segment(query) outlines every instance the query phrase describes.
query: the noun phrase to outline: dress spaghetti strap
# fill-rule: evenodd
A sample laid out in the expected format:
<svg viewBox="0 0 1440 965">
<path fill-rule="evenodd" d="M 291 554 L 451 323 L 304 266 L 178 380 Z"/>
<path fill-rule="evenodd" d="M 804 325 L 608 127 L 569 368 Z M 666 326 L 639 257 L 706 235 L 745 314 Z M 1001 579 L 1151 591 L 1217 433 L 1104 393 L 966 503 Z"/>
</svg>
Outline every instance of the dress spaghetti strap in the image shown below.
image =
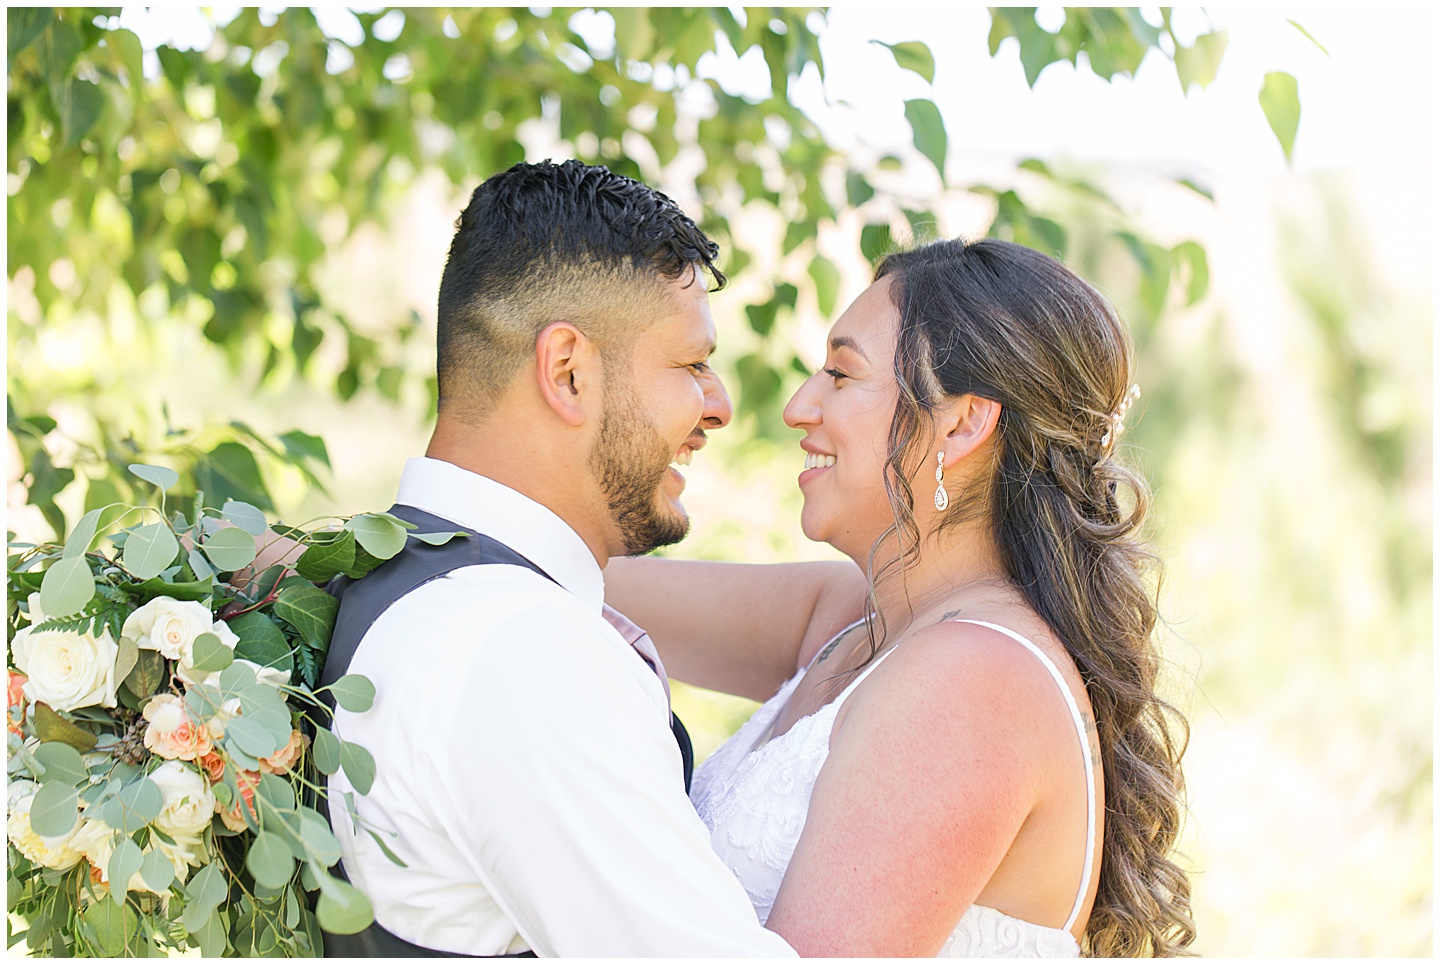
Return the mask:
<svg viewBox="0 0 1440 965">
<path fill-rule="evenodd" d="M 1087 895 L 1093 871 L 1094 845 L 1096 826 L 1094 763 L 1082 716 L 1074 697 L 1055 664 L 1041 649 L 1014 631 L 1002 626 L 978 620 L 954 620 L 988 628 L 1008 636 L 1025 647 L 1040 660 L 1055 681 L 1069 708 L 1081 746 L 1084 762 L 1087 792 L 1087 819 L 1086 848 L 1081 882 L 1075 902 L 1064 926 L 1065 932 L 1071 930 L 1080 913 Z"/>
</svg>

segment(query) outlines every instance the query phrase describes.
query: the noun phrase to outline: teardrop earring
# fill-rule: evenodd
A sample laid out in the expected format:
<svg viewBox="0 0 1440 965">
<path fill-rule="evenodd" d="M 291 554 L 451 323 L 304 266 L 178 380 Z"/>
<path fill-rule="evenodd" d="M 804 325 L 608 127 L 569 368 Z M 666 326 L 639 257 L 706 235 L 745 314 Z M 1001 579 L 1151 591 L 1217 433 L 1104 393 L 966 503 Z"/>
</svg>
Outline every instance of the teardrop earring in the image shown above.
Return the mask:
<svg viewBox="0 0 1440 965">
<path fill-rule="evenodd" d="M 943 512 L 949 507 L 949 497 L 943 482 L 944 452 L 937 453 L 937 466 L 935 473 L 937 487 L 934 497 L 934 504 L 937 510 Z"/>
</svg>

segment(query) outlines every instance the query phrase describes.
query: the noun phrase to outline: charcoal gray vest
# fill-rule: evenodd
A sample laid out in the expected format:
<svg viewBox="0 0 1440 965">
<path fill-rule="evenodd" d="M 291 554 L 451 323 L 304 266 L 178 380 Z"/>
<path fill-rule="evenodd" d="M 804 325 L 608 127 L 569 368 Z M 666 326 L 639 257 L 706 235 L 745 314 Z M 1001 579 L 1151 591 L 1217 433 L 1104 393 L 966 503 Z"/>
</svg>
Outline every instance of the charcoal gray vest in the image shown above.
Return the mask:
<svg viewBox="0 0 1440 965">
<path fill-rule="evenodd" d="M 408 538 L 405 549 L 358 581 L 339 576 L 328 588 L 341 601 L 320 685 L 332 684 L 346 674 L 360 642 L 373 623 L 401 597 L 452 570 L 473 565 L 506 564 L 521 566 L 553 581 L 553 577 L 514 550 L 497 540 L 410 506 L 396 504 L 388 512 L 419 527 L 420 532 L 466 532 L 469 538 L 453 539 L 440 546 L 433 546 Z M 469 957 L 430 949 L 405 941 L 375 923 L 355 935 L 324 934 L 325 957 Z M 672 716 L 671 728 L 681 752 L 685 787 L 689 791 L 693 767 L 693 752 L 689 735 L 678 717 Z M 344 878 L 343 866 L 337 863 L 334 872 Z M 518 955 L 498 957 L 535 957 L 532 951 Z M 333 709 L 328 692 L 323 695 Z"/>
</svg>

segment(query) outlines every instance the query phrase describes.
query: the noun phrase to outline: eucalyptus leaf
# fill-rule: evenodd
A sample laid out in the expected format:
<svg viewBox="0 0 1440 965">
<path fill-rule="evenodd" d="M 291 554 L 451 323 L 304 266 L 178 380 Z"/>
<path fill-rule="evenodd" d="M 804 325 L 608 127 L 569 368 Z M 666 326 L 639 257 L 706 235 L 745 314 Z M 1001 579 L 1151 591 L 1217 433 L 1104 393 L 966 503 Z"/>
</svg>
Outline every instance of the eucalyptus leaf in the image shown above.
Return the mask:
<svg viewBox="0 0 1440 965">
<path fill-rule="evenodd" d="M 163 491 L 169 490 L 179 482 L 179 476 L 174 470 L 161 466 L 141 464 L 131 464 L 128 468 L 132 474 L 155 485 Z"/>
<path fill-rule="evenodd" d="M 39 744 L 33 751 L 34 759 L 45 769 L 41 779 L 43 783 L 58 782 L 72 787 L 89 780 L 89 772 L 78 750 L 66 743 L 50 741 Z"/>
<path fill-rule="evenodd" d="M 309 808 L 302 808 L 300 812 L 300 835 L 311 859 L 317 861 L 324 867 L 330 867 L 340 860 L 341 854 L 338 843 L 327 821 L 317 812 Z"/>
<path fill-rule="evenodd" d="M 157 785 L 147 777 L 142 777 L 121 788 L 115 796 L 116 807 L 112 812 L 114 820 L 110 825 L 127 834 L 141 829 L 159 816 L 164 802 L 162 793 Z"/>
<path fill-rule="evenodd" d="M 84 921 L 94 932 L 97 946 L 105 956 L 115 958 L 122 957 L 128 952 L 133 954 L 137 951 L 138 917 L 134 910 L 127 905 L 106 901 L 92 902 L 81 914 Z M 118 889 L 123 897 L 123 888 Z"/>
<path fill-rule="evenodd" d="M 198 635 L 194 640 L 192 652 L 193 656 L 192 663 L 193 668 L 203 674 L 222 671 L 231 665 L 234 659 L 234 651 L 222 642 L 219 636 L 212 632 L 206 632 Z"/>
<path fill-rule="evenodd" d="M 164 853 L 157 848 L 153 848 L 145 853 L 140 869 L 141 877 L 150 888 L 158 893 L 164 893 L 175 879 L 174 867 Z"/>
<path fill-rule="evenodd" d="M 375 772 L 375 762 L 373 756 L 366 749 L 355 743 L 342 741 L 340 749 L 340 763 L 346 777 L 357 792 L 367 795 L 372 788 Z"/>
<path fill-rule="evenodd" d="M 357 515 L 346 522 L 343 528 L 354 533 L 361 546 L 368 552 L 380 559 L 388 559 L 396 555 L 404 548 L 406 532 L 405 528 L 399 521 L 376 513 Z"/>
<path fill-rule="evenodd" d="M 398 857 L 384 840 L 380 834 L 373 829 L 367 827 L 366 830 L 388 860 L 399 867 L 408 867 L 408 864 Z"/>
<path fill-rule="evenodd" d="M 360 674 L 347 674 L 328 687 L 339 706 L 353 713 L 362 713 L 368 711 L 374 703 L 375 687 L 369 679 Z"/>
<path fill-rule="evenodd" d="M 30 811 L 30 824 L 33 831 L 42 837 L 57 837 L 67 834 L 74 829 L 79 819 L 77 793 L 75 788 L 60 782 L 42 784 L 32 800 Z"/>
<path fill-rule="evenodd" d="M 324 930 L 334 934 L 354 934 L 363 930 L 374 921 L 373 909 L 368 899 L 348 882 L 327 875 L 322 877 L 322 891 L 316 910 L 320 925 Z"/>
<path fill-rule="evenodd" d="M 252 536 L 260 536 L 266 534 L 268 527 L 264 513 L 256 507 L 251 504 L 231 499 L 227 501 L 222 508 L 222 516 Z"/>
<path fill-rule="evenodd" d="M 122 835 L 116 845 L 107 864 L 107 872 L 111 888 L 110 897 L 118 904 L 124 904 L 127 890 L 132 877 L 140 870 L 144 860 L 143 852 L 128 835 Z"/>
<path fill-rule="evenodd" d="M 216 571 L 200 550 L 196 548 L 190 548 L 187 552 L 187 560 L 194 575 L 199 579 L 214 578 Z"/>
<path fill-rule="evenodd" d="M 914 41 L 890 44 L 876 40 L 871 42 L 889 48 L 898 65 L 919 75 L 933 85 L 935 66 L 934 58 L 926 43 Z"/>
<path fill-rule="evenodd" d="M 174 534 L 166 524 L 158 522 L 138 527 L 129 532 L 122 555 L 122 563 L 131 574 L 141 580 L 148 580 L 159 575 L 172 564 L 180 548 Z"/>
<path fill-rule="evenodd" d="M 409 536 L 429 545 L 436 546 L 444 545 L 453 539 L 468 537 L 468 533 L 458 531 L 454 532 L 416 533 L 410 533 Z"/>
<path fill-rule="evenodd" d="M 139 654 L 136 642 L 131 637 L 122 635 L 117 642 L 117 654 L 114 675 L 116 681 L 124 682 L 130 674 L 138 661 Z"/>
<path fill-rule="evenodd" d="M 233 572 L 250 564 L 256 558 L 256 548 L 254 536 L 239 527 L 227 527 L 219 530 L 205 540 L 201 545 L 202 551 L 219 572 Z"/>
<path fill-rule="evenodd" d="M 283 888 L 289 881 L 295 869 L 295 861 L 290 849 L 278 835 L 267 831 L 260 831 L 252 841 L 246 859 L 246 864 L 259 883 L 271 888 Z"/>
<path fill-rule="evenodd" d="M 326 775 L 333 775 L 340 769 L 341 763 L 340 753 L 341 747 L 341 742 L 330 730 L 317 726 L 312 750 L 313 759 L 317 768 Z"/>
<path fill-rule="evenodd" d="M 227 744 L 232 743 L 248 755 L 255 758 L 266 757 L 275 753 L 282 745 L 273 732 L 261 722 L 253 719 L 247 714 L 225 723 L 225 737 Z"/>
<path fill-rule="evenodd" d="M 98 508 L 85 513 L 77 522 L 65 542 L 64 549 L 64 557 L 69 558 L 83 556 L 87 551 L 96 534 L 100 516 L 104 509 Z"/>
<path fill-rule="evenodd" d="M 223 874 L 215 862 L 203 866 L 186 884 L 191 897 L 185 907 L 182 917 L 182 923 L 187 930 L 193 933 L 202 926 L 214 910 L 228 896 L 228 888 Z"/>
<path fill-rule="evenodd" d="M 41 585 L 41 606 L 48 619 L 65 616 L 81 611 L 93 599 L 95 592 L 95 582 L 87 560 L 82 556 L 71 556 L 57 561 L 46 570 Z"/>
</svg>

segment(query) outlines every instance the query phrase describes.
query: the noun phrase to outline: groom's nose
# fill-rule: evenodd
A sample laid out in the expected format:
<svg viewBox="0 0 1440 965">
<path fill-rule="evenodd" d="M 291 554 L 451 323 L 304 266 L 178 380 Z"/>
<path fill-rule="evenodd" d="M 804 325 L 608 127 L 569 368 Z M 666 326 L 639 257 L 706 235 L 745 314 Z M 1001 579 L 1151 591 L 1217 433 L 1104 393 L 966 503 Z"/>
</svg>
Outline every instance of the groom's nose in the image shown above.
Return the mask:
<svg viewBox="0 0 1440 965">
<path fill-rule="evenodd" d="M 704 405 L 700 424 L 703 429 L 714 429 L 723 427 L 729 423 L 733 416 L 733 406 L 726 390 L 717 373 L 712 369 L 707 369 L 701 379 L 704 395 Z"/>
</svg>

